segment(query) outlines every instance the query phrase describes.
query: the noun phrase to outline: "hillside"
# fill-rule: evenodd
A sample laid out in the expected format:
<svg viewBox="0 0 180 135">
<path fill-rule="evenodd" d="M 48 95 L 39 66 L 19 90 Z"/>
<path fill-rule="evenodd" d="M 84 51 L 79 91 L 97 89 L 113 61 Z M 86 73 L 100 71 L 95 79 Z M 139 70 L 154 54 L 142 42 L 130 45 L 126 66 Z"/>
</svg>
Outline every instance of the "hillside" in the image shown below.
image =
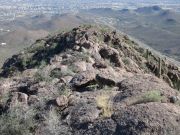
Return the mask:
<svg viewBox="0 0 180 135">
<path fill-rule="evenodd" d="M 139 135 L 143 134 L 160 135 L 174 135 L 180 133 L 180 94 L 178 90 L 180 89 L 180 70 L 178 66 L 170 62 L 166 59 L 163 59 L 147 49 L 141 47 L 127 36 L 117 32 L 105 26 L 98 26 L 84 25 L 74 28 L 67 32 L 58 33 L 36 41 L 34 44 L 8 59 L 4 64 L 2 68 L 0 84 L 0 92 L 1 96 L 0 101 L 0 134 L 7 135 L 27 135 L 31 134 L 40 135 L 100 135 Z"/>
<path fill-rule="evenodd" d="M 138 8 L 134 10 L 129 9 L 115 10 L 107 8 L 103 9 L 93 9 L 86 11 L 82 11 L 90 15 L 87 16 L 93 16 L 92 18 L 96 21 L 103 24 L 107 24 L 117 28 L 118 29 L 136 38 L 152 47 L 153 49 L 157 50 L 162 53 L 179 61 L 180 61 L 180 45 L 179 47 L 180 39 L 180 13 L 169 10 L 163 9 L 157 6 L 147 6 L 149 7 L 144 7 Z"/>
<path fill-rule="evenodd" d="M 29 47 L 29 45 L 33 44 L 36 40 L 44 37 L 54 32 L 57 32 L 57 30 L 63 31 L 64 30 L 73 28 L 85 23 L 87 23 L 83 19 L 77 16 L 69 14 L 65 14 L 61 15 L 44 15 L 28 16 L 16 18 L 14 21 L 0 22 L 0 28 L 2 28 L 6 30 L 11 30 L 8 32 L 2 33 L 0 30 L 0 66 L 1 68 L 3 62 L 8 58 L 17 53 L 24 48 Z M 1 46 L 1 43 L 5 43 L 8 45 L 4 46 Z"/>
</svg>

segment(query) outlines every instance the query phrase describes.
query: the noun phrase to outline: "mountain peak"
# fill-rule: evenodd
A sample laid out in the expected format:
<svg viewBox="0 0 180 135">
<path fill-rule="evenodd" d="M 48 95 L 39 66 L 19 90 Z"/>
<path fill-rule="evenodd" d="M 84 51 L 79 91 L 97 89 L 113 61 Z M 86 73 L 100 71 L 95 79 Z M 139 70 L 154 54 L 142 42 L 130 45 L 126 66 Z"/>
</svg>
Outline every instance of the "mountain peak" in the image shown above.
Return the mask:
<svg viewBox="0 0 180 135">
<path fill-rule="evenodd" d="M 146 13 L 146 14 L 159 12 L 163 10 L 158 6 L 151 6 L 149 7 L 141 7 L 135 10 L 136 12 L 141 13 Z"/>
</svg>

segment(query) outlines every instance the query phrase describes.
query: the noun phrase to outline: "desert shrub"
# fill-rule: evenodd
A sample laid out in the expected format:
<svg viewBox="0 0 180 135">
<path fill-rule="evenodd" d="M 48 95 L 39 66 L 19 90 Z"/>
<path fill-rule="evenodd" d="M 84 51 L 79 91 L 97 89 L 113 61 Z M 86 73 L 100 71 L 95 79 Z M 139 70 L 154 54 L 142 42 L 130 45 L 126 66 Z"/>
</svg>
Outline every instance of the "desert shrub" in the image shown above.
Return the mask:
<svg viewBox="0 0 180 135">
<path fill-rule="evenodd" d="M 45 41 L 41 40 L 40 41 L 36 41 L 38 42 L 32 46 L 28 48 L 27 49 L 26 51 L 30 53 L 34 53 L 41 50 L 45 49 L 45 45 L 44 47 L 45 43 Z"/>
<path fill-rule="evenodd" d="M 4 91 L 6 92 L 3 92 L 3 95 L 1 92 L 0 97 L 0 103 L 5 104 L 9 98 L 10 94 L 8 91 Z"/>
<path fill-rule="evenodd" d="M 69 68 L 65 71 L 62 72 L 61 69 L 57 68 L 56 68 L 52 70 L 50 74 L 51 77 L 54 78 L 60 78 L 64 76 L 73 76 L 74 74 L 74 72 Z"/>
<path fill-rule="evenodd" d="M 97 84 L 93 84 L 86 87 L 86 88 L 90 90 L 95 90 L 96 91 L 98 89 L 99 85 Z"/>
<path fill-rule="evenodd" d="M 43 81 L 48 82 L 50 82 L 52 79 L 49 74 L 49 72 L 44 69 L 39 69 L 34 76 L 34 79 L 39 82 Z"/>
<path fill-rule="evenodd" d="M 98 96 L 97 95 L 96 101 L 98 108 L 100 108 L 102 111 L 102 116 L 105 117 L 111 117 L 113 110 L 112 111 L 112 106 L 110 100 L 110 96 L 107 94 L 103 94 Z"/>
<path fill-rule="evenodd" d="M 46 125 L 43 130 L 42 132 L 41 130 L 42 134 L 53 135 L 64 135 L 69 134 L 68 131 L 69 133 L 69 129 L 61 123 L 61 119 L 60 119 L 61 117 L 57 110 L 55 108 L 51 108 L 48 114 L 45 119 L 45 125 Z"/>
<path fill-rule="evenodd" d="M 79 62 L 80 61 L 84 61 L 89 62 L 90 54 L 87 52 L 85 52 L 81 53 L 83 52 L 78 53 L 80 52 L 76 52 L 72 55 L 76 57 L 74 57 L 76 61 L 78 57 Z"/>
<path fill-rule="evenodd" d="M 130 65 L 130 60 L 127 58 L 123 58 L 122 60 L 125 65 Z"/>
<path fill-rule="evenodd" d="M 62 95 L 69 96 L 70 92 L 70 90 L 69 86 L 66 85 L 66 84 L 62 84 L 64 85 L 57 86 L 59 94 Z"/>
<path fill-rule="evenodd" d="M 59 118 L 55 109 L 51 109 L 49 112 L 49 114 L 46 118 L 46 123 L 49 130 L 49 133 L 53 135 L 58 135 L 58 130 L 60 130 L 59 127 Z"/>
<path fill-rule="evenodd" d="M 153 90 L 154 91 L 150 91 L 146 93 L 142 96 L 137 99 L 133 104 L 138 104 L 152 102 L 160 102 L 163 98 L 163 97 L 160 92 L 161 91 L 157 91 Z"/>
<path fill-rule="evenodd" d="M 19 108 L 20 107 L 16 107 L 12 109 L 11 109 L 7 112 L 2 114 L 0 117 L 0 134 L 3 135 L 32 135 L 36 127 L 36 124 L 34 118 L 34 114 L 33 110 L 29 110 L 25 111 L 24 110 Z"/>
</svg>

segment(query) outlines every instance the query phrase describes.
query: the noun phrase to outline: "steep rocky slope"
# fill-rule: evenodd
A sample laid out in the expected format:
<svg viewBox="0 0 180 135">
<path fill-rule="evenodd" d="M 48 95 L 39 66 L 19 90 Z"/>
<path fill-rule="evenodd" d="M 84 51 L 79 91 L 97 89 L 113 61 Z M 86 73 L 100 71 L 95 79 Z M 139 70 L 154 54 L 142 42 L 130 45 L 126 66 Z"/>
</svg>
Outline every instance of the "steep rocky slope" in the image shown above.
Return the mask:
<svg viewBox="0 0 180 135">
<path fill-rule="evenodd" d="M 58 34 L 38 40 L 30 47 L 9 59 L 5 62 L 1 74 L 0 89 L 1 99 L 0 110 L 1 114 L 0 119 L 0 134 L 8 135 L 12 134 L 22 135 L 20 134 L 53 135 L 59 134 L 92 135 L 147 135 L 174 135 L 180 132 L 179 123 L 180 125 L 180 94 L 178 90 L 180 87 L 180 74 L 179 67 L 171 63 L 167 59 L 162 59 L 151 52 L 139 46 L 127 36 L 103 26 L 86 26 L 75 27 L 72 31 Z"/>
</svg>

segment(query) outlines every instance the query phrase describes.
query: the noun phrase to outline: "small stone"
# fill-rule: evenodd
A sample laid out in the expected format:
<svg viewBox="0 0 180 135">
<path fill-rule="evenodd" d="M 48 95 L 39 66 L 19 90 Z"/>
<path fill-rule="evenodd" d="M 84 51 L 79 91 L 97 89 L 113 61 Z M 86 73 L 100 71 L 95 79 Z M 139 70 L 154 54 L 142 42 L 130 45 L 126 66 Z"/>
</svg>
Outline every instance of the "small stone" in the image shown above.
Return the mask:
<svg viewBox="0 0 180 135">
<path fill-rule="evenodd" d="M 170 102 L 172 103 L 176 103 L 178 99 L 177 98 L 176 96 L 172 96 L 171 98 L 170 96 Z"/>
<path fill-rule="evenodd" d="M 80 72 L 86 71 L 86 62 L 84 61 L 79 61 L 74 63 L 74 67 Z"/>
<path fill-rule="evenodd" d="M 59 107 L 62 107 L 67 105 L 68 103 L 68 98 L 65 96 L 63 95 L 61 96 L 57 98 L 56 97 L 56 102 Z"/>
</svg>

